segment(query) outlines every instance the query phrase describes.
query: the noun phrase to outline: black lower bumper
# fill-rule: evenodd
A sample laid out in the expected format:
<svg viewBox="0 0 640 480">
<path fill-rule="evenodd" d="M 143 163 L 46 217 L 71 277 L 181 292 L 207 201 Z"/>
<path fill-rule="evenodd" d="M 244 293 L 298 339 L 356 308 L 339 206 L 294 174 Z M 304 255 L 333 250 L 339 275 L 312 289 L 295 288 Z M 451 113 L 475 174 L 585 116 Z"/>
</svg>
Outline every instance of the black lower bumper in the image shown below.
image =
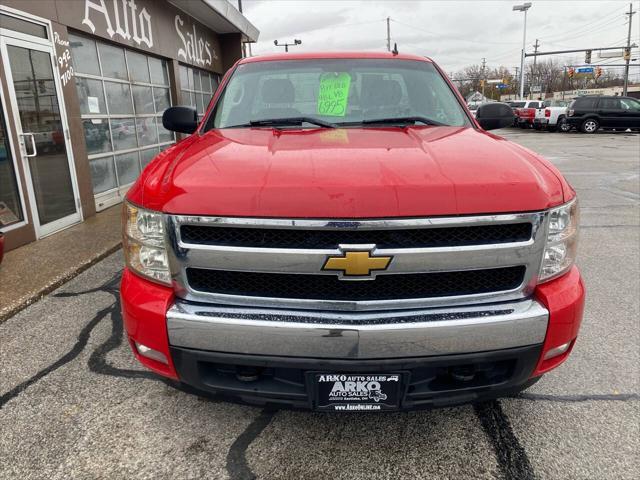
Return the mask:
<svg viewBox="0 0 640 480">
<path fill-rule="evenodd" d="M 380 373 L 391 372 L 402 374 L 402 396 L 399 408 L 403 410 L 457 405 L 515 394 L 533 383 L 530 377 L 541 352 L 541 345 L 480 353 L 398 359 L 352 360 L 341 360 L 232 354 L 171 347 L 172 358 L 181 382 L 203 392 L 234 398 L 244 402 L 263 405 L 272 404 L 294 408 L 315 409 L 313 373 Z"/>
</svg>

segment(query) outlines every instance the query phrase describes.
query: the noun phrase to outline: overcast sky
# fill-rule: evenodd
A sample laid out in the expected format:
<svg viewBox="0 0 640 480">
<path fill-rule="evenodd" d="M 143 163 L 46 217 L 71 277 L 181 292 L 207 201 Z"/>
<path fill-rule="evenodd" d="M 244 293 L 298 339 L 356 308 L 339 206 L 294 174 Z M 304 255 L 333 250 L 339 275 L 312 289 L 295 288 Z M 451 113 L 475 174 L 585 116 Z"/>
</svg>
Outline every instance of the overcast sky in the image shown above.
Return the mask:
<svg viewBox="0 0 640 480">
<path fill-rule="evenodd" d="M 512 6 L 524 2 L 514 1 L 430 1 L 280 0 L 242 0 L 244 14 L 260 31 L 259 43 L 253 45 L 253 55 L 284 50 L 274 46 L 273 40 L 291 41 L 295 38 L 302 39 L 302 45 L 293 48 L 297 51 L 340 50 L 386 50 L 386 16 L 391 17 L 391 37 L 400 51 L 433 57 L 449 74 L 473 63 L 480 63 L 484 57 L 489 67 L 505 66 L 511 69 L 520 63 L 524 13 L 512 11 Z M 527 50 L 531 51 L 536 38 L 540 39 L 541 51 L 622 45 L 626 43 L 628 24 L 624 13 L 629 7 L 629 1 L 552 1 L 530 0 L 533 5 L 527 15 Z M 640 43 L 640 21 L 638 13 L 633 17 L 632 42 Z M 574 54 L 556 58 L 569 64 L 584 61 L 583 55 Z M 599 60 L 594 52 L 593 63 L 622 63 L 622 59 Z M 634 10 L 639 10 L 640 2 L 635 0 Z M 640 68 L 636 67 L 630 70 L 637 74 Z"/>
</svg>

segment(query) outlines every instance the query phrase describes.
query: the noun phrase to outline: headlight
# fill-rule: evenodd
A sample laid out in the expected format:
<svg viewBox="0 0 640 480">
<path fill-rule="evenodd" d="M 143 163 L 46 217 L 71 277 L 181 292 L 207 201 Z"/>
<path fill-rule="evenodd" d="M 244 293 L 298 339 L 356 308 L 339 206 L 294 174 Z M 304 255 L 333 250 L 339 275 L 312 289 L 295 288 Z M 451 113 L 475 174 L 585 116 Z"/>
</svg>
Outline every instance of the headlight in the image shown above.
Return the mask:
<svg viewBox="0 0 640 480">
<path fill-rule="evenodd" d="M 577 251 L 578 229 L 578 223 L 579 219 L 578 210 L 578 204 L 576 198 L 570 202 L 560 207 L 551 210 L 549 213 L 548 236 L 546 241 L 546 245 L 540 270 L 539 281 L 541 282 L 550 280 L 559 276 L 568 271 L 574 263 Z"/>
<path fill-rule="evenodd" d="M 161 213 L 147 210 L 125 202 L 123 208 L 123 241 L 126 263 L 130 269 L 143 276 L 155 281 L 170 285 L 171 279 L 166 248 L 164 241 L 164 230 L 163 217 Z"/>
</svg>

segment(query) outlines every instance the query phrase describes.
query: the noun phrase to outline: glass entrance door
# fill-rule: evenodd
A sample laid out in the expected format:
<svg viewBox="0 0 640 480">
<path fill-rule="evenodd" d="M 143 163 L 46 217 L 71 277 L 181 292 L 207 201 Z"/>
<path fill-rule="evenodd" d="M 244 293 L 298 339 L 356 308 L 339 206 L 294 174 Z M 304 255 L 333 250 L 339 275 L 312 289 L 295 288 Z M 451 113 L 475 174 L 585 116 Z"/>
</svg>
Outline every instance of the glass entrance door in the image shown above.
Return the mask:
<svg viewBox="0 0 640 480">
<path fill-rule="evenodd" d="M 66 125 L 66 118 L 60 104 L 59 86 L 55 76 L 53 51 L 52 47 L 19 39 L 0 37 L 1 54 L 7 76 L 7 80 L 23 164 L 28 175 L 29 193 L 37 236 L 42 237 L 80 221 L 81 217 L 78 208 L 78 194 L 69 154 L 70 148 L 65 137 Z"/>
</svg>

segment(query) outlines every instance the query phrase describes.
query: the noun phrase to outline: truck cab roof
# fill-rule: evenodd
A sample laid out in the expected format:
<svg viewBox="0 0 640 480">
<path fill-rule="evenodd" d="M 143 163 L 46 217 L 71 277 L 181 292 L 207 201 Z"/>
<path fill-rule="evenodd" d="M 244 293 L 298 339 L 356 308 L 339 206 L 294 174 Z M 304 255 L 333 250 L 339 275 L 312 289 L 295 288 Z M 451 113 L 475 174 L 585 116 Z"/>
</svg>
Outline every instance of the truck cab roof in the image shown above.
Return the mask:
<svg viewBox="0 0 640 480">
<path fill-rule="evenodd" d="M 381 59 L 421 61 L 426 62 L 433 63 L 429 57 L 403 53 L 394 54 L 390 52 L 352 51 L 347 51 L 337 52 L 327 51 L 325 52 L 315 52 L 281 53 L 272 54 L 249 57 L 239 60 L 237 64 L 243 64 L 269 61 L 327 59 Z"/>
</svg>

